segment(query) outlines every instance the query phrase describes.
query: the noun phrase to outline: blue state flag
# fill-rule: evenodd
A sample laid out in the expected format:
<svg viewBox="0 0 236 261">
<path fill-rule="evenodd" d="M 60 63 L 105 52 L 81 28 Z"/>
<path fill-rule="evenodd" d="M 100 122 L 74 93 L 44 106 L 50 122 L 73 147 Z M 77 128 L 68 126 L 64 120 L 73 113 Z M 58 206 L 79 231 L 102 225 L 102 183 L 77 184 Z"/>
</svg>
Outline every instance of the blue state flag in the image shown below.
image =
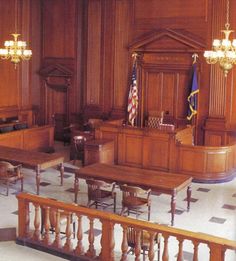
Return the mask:
<svg viewBox="0 0 236 261">
<path fill-rule="evenodd" d="M 197 114 L 197 100 L 199 91 L 198 87 L 197 76 L 197 63 L 193 64 L 193 68 L 192 83 L 190 93 L 187 99 L 188 101 L 188 112 L 187 119 L 190 120 L 191 120 L 193 116 Z"/>
</svg>

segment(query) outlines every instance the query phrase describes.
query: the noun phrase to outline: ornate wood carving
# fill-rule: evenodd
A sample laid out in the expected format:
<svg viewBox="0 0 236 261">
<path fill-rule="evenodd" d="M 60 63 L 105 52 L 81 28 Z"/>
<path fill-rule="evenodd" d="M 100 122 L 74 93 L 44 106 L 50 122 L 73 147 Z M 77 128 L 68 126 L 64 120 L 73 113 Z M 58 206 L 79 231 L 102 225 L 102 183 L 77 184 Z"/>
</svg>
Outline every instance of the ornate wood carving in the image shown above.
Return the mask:
<svg viewBox="0 0 236 261">
<path fill-rule="evenodd" d="M 160 111 L 165 111 L 165 116 L 175 123 L 186 123 L 187 107 L 187 98 L 191 81 L 192 53 L 200 53 L 204 47 L 203 40 L 191 33 L 184 30 L 162 29 L 157 31 L 153 31 L 137 40 L 129 46 L 130 53 L 137 52 L 140 56 L 138 63 L 138 76 L 140 104 L 138 122 L 143 127 L 145 118 L 151 110 Z"/>
<path fill-rule="evenodd" d="M 43 103 L 45 118 L 45 123 L 48 124 L 53 123 L 53 119 L 56 126 L 55 131 L 55 139 L 63 139 L 63 128 L 69 121 L 69 91 L 73 75 L 73 71 L 65 65 L 57 63 L 51 63 L 53 64 L 48 64 L 39 71 L 39 73 L 42 77 L 44 81 L 43 99 Z"/>
</svg>

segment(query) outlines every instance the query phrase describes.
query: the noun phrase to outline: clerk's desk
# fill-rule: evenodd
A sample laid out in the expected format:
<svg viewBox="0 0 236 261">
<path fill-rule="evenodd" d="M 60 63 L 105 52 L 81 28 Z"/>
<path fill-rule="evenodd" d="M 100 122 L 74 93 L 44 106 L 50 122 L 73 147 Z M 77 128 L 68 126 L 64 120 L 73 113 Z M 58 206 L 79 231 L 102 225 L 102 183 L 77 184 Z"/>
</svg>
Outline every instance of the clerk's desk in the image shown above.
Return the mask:
<svg viewBox="0 0 236 261">
<path fill-rule="evenodd" d="M 95 139 L 113 139 L 115 144 L 114 159 L 115 164 L 161 171 L 180 173 L 188 175 L 196 181 L 205 182 L 223 182 L 233 178 L 233 173 L 236 168 L 236 143 L 228 146 L 217 146 L 213 147 L 207 146 L 196 146 L 192 145 L 193 135 L 193 126 L 186 126 L 172 130 L 164 130 L 124 126 L 118 121 L 116 122 L 105 122 L 98 127 L 95 132 Z"/>
</svg>

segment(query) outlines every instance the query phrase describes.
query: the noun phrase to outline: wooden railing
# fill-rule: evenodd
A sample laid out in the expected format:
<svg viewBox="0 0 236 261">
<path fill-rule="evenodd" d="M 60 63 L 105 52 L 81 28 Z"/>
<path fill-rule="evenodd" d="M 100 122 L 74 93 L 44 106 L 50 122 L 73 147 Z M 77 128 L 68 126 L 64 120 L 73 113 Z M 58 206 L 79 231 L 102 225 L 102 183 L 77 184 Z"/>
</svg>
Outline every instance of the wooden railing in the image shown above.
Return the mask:
<svg viewBox="0 0 236 261">
<path fill-rule="evenodd" d="M 158 234 L 161 239 L 161 260 L 166 261 L 171 260 L 175 260 L 179 261 L 183 260 L 183 252 L 186 246 L 190 241 L 192 245 L 193 261 L 201 260 L 220 261 L 224 260 L 229 261 L 233 260 L 231 254 L 235 254 L 236 246 L 236 242 L 229 240 L 200 233 L 191 232 L 184 230 L 120 216 L 110 213 L 79 206 L 74 204 L 70 204 L 59 201 L 25 193 L 17 194 L 19 211 L 18 216 L 18 241 L 24 244 L 34 245 L 49 250 L 71 256 L 93 258 L 98 257 L 98 260 L 105 261 L 113 261 L 117 260 L 124 261 L 129 260 L 128 251 L 127 231 L 128 227 L 133 227 L 136 231 L 136 243 L 134 251 L 135 259 L 137 261 L 141 260 L 141 231 L 145 230 L 149 235 L 149 241 L 148 260 L 153 261 L 155 256 L 154 249 L 154 240 Z M 95 226 L 95 219 L 101 223 L 101 239 L 99 245 L 95 247 L 95 234 L 94 230 Z M 56 214 L 55 229 L 55 233 L 50 234 L 50 214 L 53 210 Z M 61 234 L 60 216 L 62 212 L 66 217 L 66 222 L 65 235 Z M 74 217 L 76 222 L 76 237 L 72 240 L 72 227 L 71 218 Z M 44 232 L 41 234 L 41 210 L 44 209 Z M 118 225 L 121 229 L 121 237 L 115 236 L 114 227 Z M 85 223 L 87 223 L 88 237 L 84 237 Z M 202 248 L 207 249 L 207 254 L 202 259 Z M 121 241 L 118 242 L 119 237 Z M 87 222 L 84 222 L 86 218 Z"/>
</svg>

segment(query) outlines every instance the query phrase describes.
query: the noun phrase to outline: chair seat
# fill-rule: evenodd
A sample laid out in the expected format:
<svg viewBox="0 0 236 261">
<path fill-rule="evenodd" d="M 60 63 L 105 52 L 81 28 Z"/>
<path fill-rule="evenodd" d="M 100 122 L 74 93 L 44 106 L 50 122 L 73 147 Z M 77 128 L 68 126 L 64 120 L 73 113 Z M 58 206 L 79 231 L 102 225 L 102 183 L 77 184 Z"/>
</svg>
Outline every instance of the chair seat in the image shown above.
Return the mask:
<svg viewBox="0 0 236 261">
<path fill-rule="evenodd" d="M 145 198 L 137 197 L 127 196 L 125 200 L 125 203 L 126 207 L 132 208 L 136 209 L 134 208 L 139 208 L 149 203 L 149 200 Z"/>
<path fill-rule="evenodd" d="M 87 179 L 86 182 L 88 186 L 88 201 L 87 206 L 90 207 L 94 205 L 95 205 L 96 209 L 98 205 L 99 205 L 104 208 L 113 205 L 114 207 L 114 212 L 116 212 L 116 192 L 114 191 L 115 187 L 115 183 L 110 184 L 100 180 Z M 112 202 L 108 202 L 111 201 L 112 199 Z"/>
</svg>

